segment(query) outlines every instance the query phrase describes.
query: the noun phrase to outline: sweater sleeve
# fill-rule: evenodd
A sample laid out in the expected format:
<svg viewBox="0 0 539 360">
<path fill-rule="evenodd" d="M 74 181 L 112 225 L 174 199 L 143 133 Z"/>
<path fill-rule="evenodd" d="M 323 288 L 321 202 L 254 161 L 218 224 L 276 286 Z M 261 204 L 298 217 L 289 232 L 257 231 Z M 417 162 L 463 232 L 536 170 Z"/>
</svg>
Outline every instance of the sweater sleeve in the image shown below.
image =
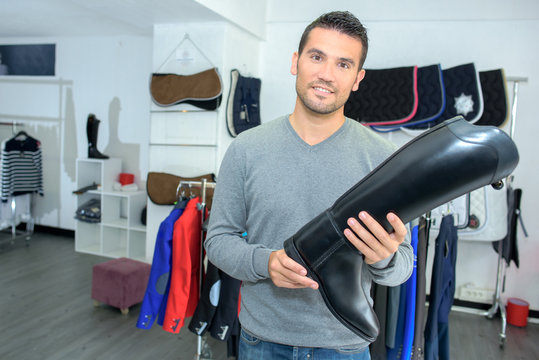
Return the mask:
<svg viewBox="0 0 539 360">
<path fill-rule="evenodd" d="M 250 234 L 246 237 L 242 235 L 247 231 L 247 209 L 244 189 L 245 183 L 245 156 L 238 145 L 238 141 L 234 141 L 229 147 L 224 157 L 220 168 L 213 200 L 207 237 L 205 241 L 205 247 L 208 258 L 213 264 L 229 275 L 239 280 L 254 282 L 269 277 L 267 265 L 269 260 L 269 255 L 273 251 L 260 244 L 249 244 L 248 239 Z"/>
<path fill-rule="evenodd" d="M 410 236 L 408 232 L 404 241 L 399 246 L 396 252 L 388 258 L 367 266 L 373 277 L 373 281 L 381 285 L 390 286 L 397 286 L 405 282 L 409 278 L 412 273 L 414 260 L 413 249 L 410 243 Z"/>
</svg>

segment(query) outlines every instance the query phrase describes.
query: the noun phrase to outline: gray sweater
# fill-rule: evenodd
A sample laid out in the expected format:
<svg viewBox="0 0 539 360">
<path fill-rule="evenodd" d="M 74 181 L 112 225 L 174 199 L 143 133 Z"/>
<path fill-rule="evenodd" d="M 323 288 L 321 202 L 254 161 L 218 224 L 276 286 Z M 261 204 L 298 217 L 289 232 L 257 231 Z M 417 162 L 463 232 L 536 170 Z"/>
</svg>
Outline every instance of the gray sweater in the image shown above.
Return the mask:
<svg viewBox="0 0 539 360">
<path fill-rule="evenodd" d="M 308 145 L 297 134 L 290 123 L 287 115 L 240 134 L 229 147 L 222 162 L 213 199 L 208 233 L 205 245 L 209 260 L 229 275 L 242 281 L 240 322 L 244 330 L 263 340 L 296 346 L 335 348 L 352 347 L 365 347 L 370 345 L 341 324 L 328 310 L 319 292 L 312 289 L 288 289 L 276 287 L 269 278 L 268 263 L 270 252 L 283 248 L 283 242 L 314 217 L 332 205 L 338 197 L 355 184 L 395 151 L 395 146 L 371 130 L 348 118 L 344 125 L 326 140 L 313 146 Z M 402 283 L 412 274 L 413 254 L 408 238 L 392 257 L 372 265 L 364 264 L 368 276 L 364 280 L 365 293 L 369 294 L 372 280 L 380 284 L 394 286 Z"/>
</svg>

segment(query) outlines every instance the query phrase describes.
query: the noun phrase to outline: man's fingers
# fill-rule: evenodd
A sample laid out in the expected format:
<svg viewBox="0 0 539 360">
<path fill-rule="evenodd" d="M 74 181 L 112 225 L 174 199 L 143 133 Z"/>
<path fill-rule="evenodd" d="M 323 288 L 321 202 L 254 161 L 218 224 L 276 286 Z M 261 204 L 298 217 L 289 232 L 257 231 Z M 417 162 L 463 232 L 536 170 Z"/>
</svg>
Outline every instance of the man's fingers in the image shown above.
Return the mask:
<svg viewBox="0 0 539 360">
<path fill-rule="evenodd" d="M 399 217 L 393 213 L 386 214 L 387 219 L 395 231 L 388 233 L 380 223 L 365 211 L 361 211 L 358 216 L 361 222 L 354 218 L 349 218 L 347 223 L 350 227 L 343 232 L 346 237 L 365 257 L 365 261 L 369 264 L 385 259 L 398 250 L 399 245 L 403 242 L 407 232 L 406 227 Z"/>
<path fill-rule="evenodd" d="M 347 238 L 358 250 L 361 253 L 367 258 L 371 258 L 375 256 L 376 254 L 371 247 L 370 247 L 352 231 L 349 229 L 345 229 L 344 233 Z"/>
<path fill-rule="evenodd" d="M 375 220 L 371 215 L 364 211 L 360 211 L 359 216 L 360 220 L 364 223 L 375 238 L 384 245 L 387 245 L 387 243 L 390 239 L 389 235 L 379 222 Z"/>
<path fill-rule="evenodd" d="M 314 289 L 318 289 L 318 284 L 313 280 L 306 276 L 307 272 L 302 266 L 287 256 L 283 249 L 271 253 L 270 257 L 270 261 L 268 265 L 268 270 L 272 280 L 276 286 L 290 288 L 302 288 L 309 287 Z"/>
<path fill-rule="evenodd" d="M 393 233 L 395 238 L 400 239 L 399 243 L 403 241 L 407 234 L 407 229 L 405 225 L 400 218 L 393 213 L 388 213 L 386 217 L 392 226 L 394 230 L 394 233 Z"/>
<path fill-rule="evenodd" d="M 377 238 L 372 229 L 368 230 L 364 227 L 354 218 L 348 219 L 348 224 L 353 231 L 357 236 L 358 240 L 364 243 L 371 249 L 375 251 L 379 251 L 383 246 Z M 362 219 L 367 227 L 368 225 L 369 219 Z M 374 221 L 374 219 L 370 218 Z"/>
</svg>

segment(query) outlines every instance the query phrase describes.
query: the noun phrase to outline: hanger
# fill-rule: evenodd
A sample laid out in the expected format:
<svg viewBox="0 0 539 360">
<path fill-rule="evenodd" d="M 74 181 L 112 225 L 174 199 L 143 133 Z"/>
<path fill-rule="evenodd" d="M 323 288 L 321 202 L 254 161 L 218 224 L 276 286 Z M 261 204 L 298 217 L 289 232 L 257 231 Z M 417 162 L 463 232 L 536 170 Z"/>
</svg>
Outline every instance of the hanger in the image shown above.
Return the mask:
<svg viewBox="0 0 539 360">
<path fill-rule="evenodd" d="M 212 67 L 216 67 L 215 66 L 211 61 L 197 45 L 191 39 L 188 33 L 185 33 L 184 37 L 180 42 L 171 52 L 164 61 L 157 69 L 155 72 L 157 73 L 158 72 L 162 69 L 164 65 L 168 63 L 176 52 L 185 41 L 189 41 L 194 47 Z"/>
<path fill-rule="evenodd" d="M 188 201 L 195 197 L 192 191 L 191 184 L 180 181 L 180 182 L 177 187 L 176 194 L 176 200 L 175 204 L 174 209 L 185 209 L 186 205 L 187 206 Z M 183 188 L 183 187 L 187 185 L 188 185 L 189 189 L 189 196 L 186 196 L 185 192 Z"/>
<path fill-rule="evenodd" d="M 25 131 L 21 130 L 15 135 L 15 139 L 19 141 L 23 141 L 27 139 L 29 136 Z"/>
</svg>

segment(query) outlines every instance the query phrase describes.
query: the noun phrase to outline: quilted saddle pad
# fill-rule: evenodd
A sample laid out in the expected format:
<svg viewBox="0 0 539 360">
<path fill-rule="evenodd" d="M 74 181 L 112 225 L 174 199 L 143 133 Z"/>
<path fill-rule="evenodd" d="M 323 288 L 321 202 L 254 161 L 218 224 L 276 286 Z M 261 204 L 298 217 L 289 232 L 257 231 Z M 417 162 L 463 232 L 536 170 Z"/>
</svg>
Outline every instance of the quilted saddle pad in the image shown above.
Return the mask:
<svg viewBox="0 0 539 360">
<path fill-rule="evenodd" d="M 419 124 L 426 123 L 436 120 L 443 114 L 446 105 L 445 90 L 443 79 L 442 68 L 438 63 L 433 65 L 425 66 L 418 68 L 417 82 L 418 86 L 418 105 L 416 114 L 409 120 L 404 123 L 398 125 L 382 126 L 384 127 L 373 126 L 373 129 L 380 132 L 388 132 L 398 130 L 402 127 L 406 127 Z"/>
<path fill-rule="evenodd" d="M 507 233 L 507 215 L 508 211 L 507 202 L 507 195 L 505 189 L 497 190 L 490 186 L 486 186 L 470 193 L 470 222 L 469 226 L 458 231 L 458 236 L 460 240 L 477 241 L 496 241 L 505 237 Z"/>
<path fill-rule="evenodd" d="M 186 103 L 207 110 L 215 110 L 220 106 L 222 95 L 222 82 L 217 68 L 212 68 L 195 74 L 189 75 L 182 75 L 170 73 L 153 73 L 150 80 L 150 92 L 153 102 L 157 105 L 165 107 Z"/>
<path fill-rule="evenodd" d="M 469 63 L 442 70 L 445 88 L 446 100 L 446 106 L 442 115 L 434 121 L 408 126 L 412 129 L 427 129 L 456 116 L 460 115 L 470 122 L 474 123 L 479 120 L 483 113 L 483 98 L 478 74 L 473 63 Z"/>
<path fill-rule="evenodd" d="M 482 116 L 475 124 L 478 125 L 489 125 L 501 127 L 505 124 L 509 116 L 509 110 L 505 76 L 503 69 L 495 69 L 497 70 L 483 71 L 479 71 L 479 76 L 484 103 L 484 110 Z"/>
<path fill-rule="evenodd" d="M 359 86 L 358 90 L 351 93 L 349 98 L 344 107 L 345 116 L 362 123 L 366 125 L 388 125 L 404 123 L 414 117 L 417 111 L 418 104 L 417 83 L 417 74 L 418 70 L 417 66 L 382 69 L 367 69 L 365 76 Z"/>
<path fill-rule="evenodd" d="M 244 131 L 261 124 L 260 111 L 259 105 L 260 101 L 261 80 L 257 78 L 242 76 L 238 69 L 231 69 L 231 81 L 230 90 L 227 103 L 227 110 L 226 115 L 228 132 L 233 138 Z"/>
</svg>

